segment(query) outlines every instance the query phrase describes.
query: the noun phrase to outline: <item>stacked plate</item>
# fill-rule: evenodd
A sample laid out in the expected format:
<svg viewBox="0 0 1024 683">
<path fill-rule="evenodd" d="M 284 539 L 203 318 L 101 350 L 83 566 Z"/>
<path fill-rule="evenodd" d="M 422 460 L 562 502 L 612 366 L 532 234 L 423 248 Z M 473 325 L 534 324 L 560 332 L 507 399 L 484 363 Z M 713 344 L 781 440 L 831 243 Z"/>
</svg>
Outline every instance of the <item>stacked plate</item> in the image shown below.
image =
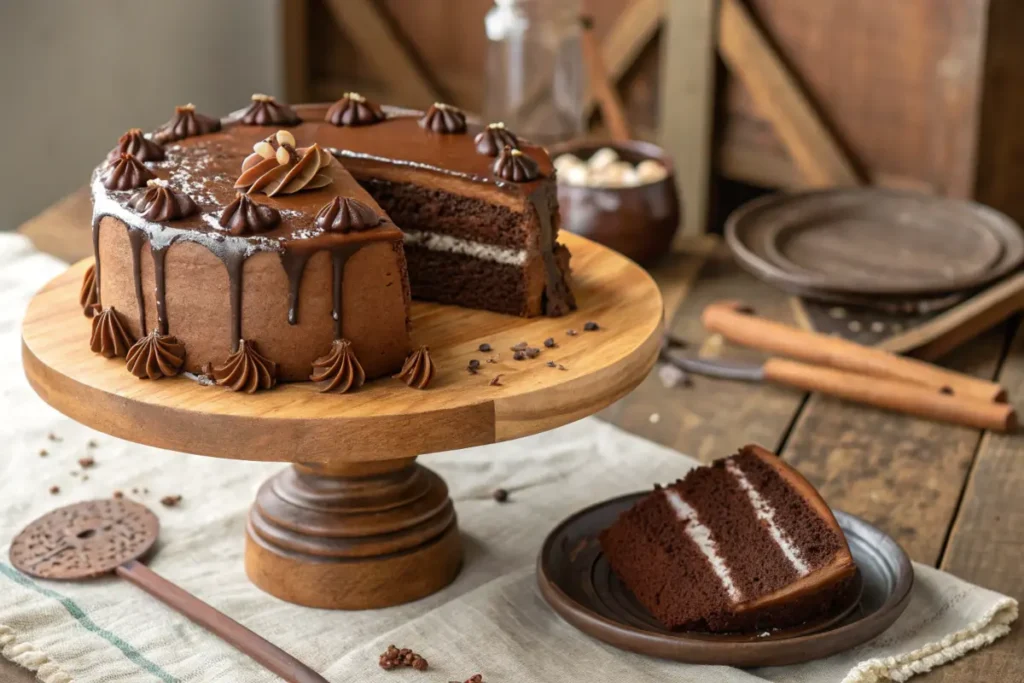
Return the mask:
<svg viewBox="0 0 1024 683">
<path fill-rule="evenodd" d="M 765 197 L 746 204 L 731 215 L 726 225 L 726 241 L 742 266 L 761 279 L 797 296 L 897 313 L 920 313 L 946 309 L 1016 269 L 1024 260 L 1024 235 L 1016 222 L 998 211 L 973 202 L 871 188 L 829 190 Z"/>
</svg>

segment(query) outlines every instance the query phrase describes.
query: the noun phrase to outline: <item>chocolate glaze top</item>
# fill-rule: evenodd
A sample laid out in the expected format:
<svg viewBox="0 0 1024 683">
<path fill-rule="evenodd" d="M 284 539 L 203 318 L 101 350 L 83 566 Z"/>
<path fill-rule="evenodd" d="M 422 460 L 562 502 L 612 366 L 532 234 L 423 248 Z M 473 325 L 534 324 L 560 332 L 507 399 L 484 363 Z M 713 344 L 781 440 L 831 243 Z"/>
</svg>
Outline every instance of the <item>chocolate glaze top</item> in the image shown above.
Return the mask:
<svg viewBox="0 0 1024 683">
<path fill-rule="evenodd" d="M 199 214 L 176 222 L 174 226 L 177 240 L 191 233 L 214 240 L 247 240 L 253 250 L 279 251 L 289 248 L 319 249 L 342 243 L 400 239 L 400 232 L 388 219 L 371 231 L 328 234 L 314 225 L 317 212 L 335 196 L 354 197 L 372 206 L 383 218 L 384 213 L 344 168 L 346 160 L 358 164 L 360 160 L 436 173 L 490 186 L 504 193 L 526 198 L 555 173 L 549 155 L 542 147 L 520 140 L 520 149 L 538 163 L 540 178 L 529 183 L 513 183 L 497 177 L 492 169 L 494 159 L 477 153 L 474 138 L 485 127 L 470 121 L 465 133 L 443 135 L 424 130 L 417 124 L 423 112 L 384 106 L 385 120 L 371 126 L 338 127 L 323 121 L 329 104 L 295 106 L 302 123 L 288 129 L 302 147 L 315 142 L 332 151 L 340 161 L 324 170 L 334 181 L 325 188 L 287 196 L 258 199 L 281 212 L 282 222 L 266 234 L 232 237 L 216 223 L 221 211 L 235 199 L 233 184 L 254 144 L 275 134 L 280 126 L 239 125 L 241 110 L 224 118 L 222 130 L 166 144 L 166 160 L 146 164 L 157 176 L 188 194 L 200 208 Z M 132 192 L 104 191 L 108 199 L 126 208 Z M 94 183 L 94 193 L 103 189 Z M 96 170 L 103 174 L 106 164 Z"/>
</svg>

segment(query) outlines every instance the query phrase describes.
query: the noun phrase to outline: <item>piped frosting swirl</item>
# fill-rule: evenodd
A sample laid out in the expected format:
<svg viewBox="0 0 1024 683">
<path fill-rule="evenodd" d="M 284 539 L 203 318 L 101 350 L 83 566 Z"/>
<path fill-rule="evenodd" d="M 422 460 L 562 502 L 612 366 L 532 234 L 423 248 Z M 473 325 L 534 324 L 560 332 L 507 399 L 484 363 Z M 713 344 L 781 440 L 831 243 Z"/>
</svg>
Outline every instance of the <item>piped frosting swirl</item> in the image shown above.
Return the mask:
<svg viewBox="0 0 1024 683">
<path fill-rule="evenodd" d="M 141 162 L 154 161 L 161 161 L 165 159 L 166 155 L 162 145 L 144 135 L 140 128 L 132 128 L 119 138 L 117 147 L 111 154 L 111 158 L 127 153 L 132 155 Z"/>
<path fill-rule="evenodd" d="M 114 307 L 109 307 L 104 309 L 92 319 L 92 328 L 90 342 L 91 350 L 107 358 L 122 357 L 126 356 L 133 342 L 131 337 L 124 327 Z"/>
<path fill-rule="evenodd" d="M 117 160 L 112 162 L 102 179 L 103 185 L 109 190 L 130 190 L 145 186 L 148 181 L 156 178 L 156 175 L 134 156 L 128 153 L 121 153 Z"/>
<path fill-rule="evenodd" d="M 382 221 L 381 217 L 368 205 L 354 198 L 336 196 L 330 202 L 320 209 L 315 218 L 315 224 L 318 229 L 331 232 L 339 232 L 344 233 L 371 229 L 379 225 Z"/>
<path fill-rule="evenodd" d="M 354 352 L 351 343 L 345 339 L 337 339 L 332 344 L 330 352 L 326 355 L 315 360 L 312 365 L 311 381 L 318 383 L 321 393 L 336 391 L 341 393 L 360 388 L 365 382 L 365 373 Z"/>
<path fill-rule="evenodd" d="M 175 107 L 175 113 L 171 120 L 162 126 L 154 135 L 154 140 L 161 144 L 165 144 L 191 137 L 216 132 L 221 129 L 221 120 L 197 113 L 193 104 L 189 104 Z"/>
<path fill-rule="evenodd" d="M 243 161 L 242 172 L 233 186 L 237 189 L 245 189 L 248 194 L 261 192 L 269 196 L 281 194 L 291 194 L 304 190 L 315 190 L 326 186 L 332 182 L 331 176 L 321 172 L 333 163 L 333 156 L 317 144 L 304 148 L 296 148 L 294 136 L 282 129 L 276 135 L 254 144 L 254 152 Z"/>
<path fill-rule="evenodd" d="M 409 355 L 405 361 L 401 370 L 394 377 L 403 381 L 409 386 L 416 389 L 425 389 L 431 382 L 435 373 L 435 368 L 429 354 L 428 346 L 422 346 Z"/>
<path fill-rule="evenodd" d="M 255 202 L 251 197 L 239 191 L 233 201 L 223 209 L 218 219 L 218 224 L 230 234 L 240 236 L 263 233 L 272 229 L 281 221 L 281 215 L 275 208 Z"/>
<path fill-rule="evenodd" d="M 83 310 L 84 315 L 88 318 L 92 318 L 95 314 L 98 303 L 98 298 L 96 289 L 95 266 L 93 263 L 87 269 L 83 277 L 83 281 L 81 286 L 79 300 Z"/>
<path fill-rule="evenodd" d="M 423 128 L 436 133 L 447 134 L 457 134 L 466 132 L 466 118 L 464 113 L 456 107 L 442 103 L 434 103 L 419 120 L 419 125 Z"/>
<path fill-rule="evenodd" d="M 172 335 L 162 335 L 155 328 L 151 333 L 140 339 L 128 350 L 126 358 L 126 366 L 131 373 L 141 379 L 157 379 L 165 377 L 173 377 L 179 373 L 184 363 L 185 347 Z"/>
<path fill-rule="evenodd" d="M 506 128 L 503 122 L 489 124 L 486 129 L 477 134 L 474 140 L 477 152 L 486 156 L 498 156 L 505 146 L 516 148 L 518 147 L 518 140 L 517 136 Z"/>
<path fill-rule="evenodd" d="M 148 220 L 156 222 L 164 222 L 184 218 L 198 213 L 199 209 L 197 205 L 188 195 L 181 191 L 171 187 L 165 182 L 153 179 L 147 182 L 147 187 L 133 195 L 127 206 Z"/>
<path fill-rule="evenodd" d="M 241 123 L 248 125 L 266 125 L 291 126 L 299 124 L 301 120 L 295 111 L 289 105 L 278 103 L 274 97 L 262 94 L 252 94 L 250 106 L 241 115 Z"/>
<path fill-rule="evenodd" d="M 536 180 L 540 176 L 538 163 L 519 150 L 506 145 L 493 165 L 494 174 L 504 180 L 520 183 Z"/>
<path fill-rule="evenodd" d="M 229 355 L 224 364 L 213 368 L 212 373 L 216 384 L 227 387 L 233 391 L 243 391 L 251 394 L 261 389 L 267 390 L 276 386 L 278 369 L 277 364 L 263 356 L 259 353 L 254 342 L 241 339 L 239 345 L 238 350 Z"/>
<path fill-rule="evenodd" d="M 343 97 L 330 106 L 326 114 L 325 121 L 336 126 L 355 126 L 371 124 L 383 120 L 385 116 L 380 106 L 356 92 L 346 92 Z"/>
</svg>

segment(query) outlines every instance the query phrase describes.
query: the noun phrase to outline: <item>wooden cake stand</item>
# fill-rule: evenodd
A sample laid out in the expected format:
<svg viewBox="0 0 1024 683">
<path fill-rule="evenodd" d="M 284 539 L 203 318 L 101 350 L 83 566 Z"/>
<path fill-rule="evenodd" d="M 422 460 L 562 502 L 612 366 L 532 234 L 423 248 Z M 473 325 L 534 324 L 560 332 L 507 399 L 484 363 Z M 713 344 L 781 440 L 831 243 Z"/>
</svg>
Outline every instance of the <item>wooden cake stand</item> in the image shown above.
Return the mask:
<svg viewBox="0 0 1024 683">
<path fill-rule="evenodd" d="M 143 382 L 127 372 L 123 359 L 108 360 L 89 351 L 89 323 L 77 301 L 87 259 L 48 283 L 30 302 L 23 326 L 23 362 L 29 382 L 46 402 L 77 421 L 120 438 L 166 449 L 225 458 L 296 463 L 263 484 L 251 509 L 246 532 L 245 568 L 253 583 L 279 598 L 307 606 L 346 609 L 380 608 L 424 597 L 452 582 L 461 564 L 461 545 L 453 506 L 444 480 L 415 461 L 423 454 L 504 441 L 548 430 L 592 414 L 628 393 L 644 378 L 658 357 L 664 312 L 658 287 L 644 270 L 618 253 L 566 232 L 562 237 L 573 253 L 574 287 L 580 309 L 568 317 L 528 319 L 414 301 L 412 309 L 414 343 L 428 345 L 438 370 L 430 389 L 418 392 L 393 379 L 374 380 L 351 394 L 321 394 L 310 383 L 288 384 L 255 395 L 239 394 L 184 378 Z M 524 340 L 543 350 L 538 359 L 515 361 L 510 347 Z M 479 375 L 466 372 L 474 357 L 482 362 Z M 600 330 L 584 333 L 584 321 L 598 321 Z M 542 347 L 548 337 L 556 339 L 557 348 Z M 483 342 L 494 347 L 490 354 L 477 350 Z M 500 373 L 500 385 L 490 383 Z"/>
</svg>

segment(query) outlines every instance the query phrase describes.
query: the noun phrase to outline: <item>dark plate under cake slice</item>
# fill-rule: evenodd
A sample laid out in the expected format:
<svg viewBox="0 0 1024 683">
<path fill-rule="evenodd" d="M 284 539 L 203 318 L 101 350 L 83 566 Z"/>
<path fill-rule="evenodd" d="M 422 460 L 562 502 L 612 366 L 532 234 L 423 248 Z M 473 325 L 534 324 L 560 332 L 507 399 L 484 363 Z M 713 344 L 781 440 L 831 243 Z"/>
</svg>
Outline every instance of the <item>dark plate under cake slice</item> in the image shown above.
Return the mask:
<svg viewBox="0 0 1024 683">
<path fill-rule="evenodd" d="M 668 627 L 720 631 L 767 630 L 792 626 L 832 612 L 846 601 L 856 569 L 843 533 L 825 502 L 804 477 L 767 450 L 751 444 L 733 456 L 693 470 L 671 486 L 657 488 L 624 514 L 600 538 L 602 548 L 615 572 L 653 616 Z"/>
</svg>

